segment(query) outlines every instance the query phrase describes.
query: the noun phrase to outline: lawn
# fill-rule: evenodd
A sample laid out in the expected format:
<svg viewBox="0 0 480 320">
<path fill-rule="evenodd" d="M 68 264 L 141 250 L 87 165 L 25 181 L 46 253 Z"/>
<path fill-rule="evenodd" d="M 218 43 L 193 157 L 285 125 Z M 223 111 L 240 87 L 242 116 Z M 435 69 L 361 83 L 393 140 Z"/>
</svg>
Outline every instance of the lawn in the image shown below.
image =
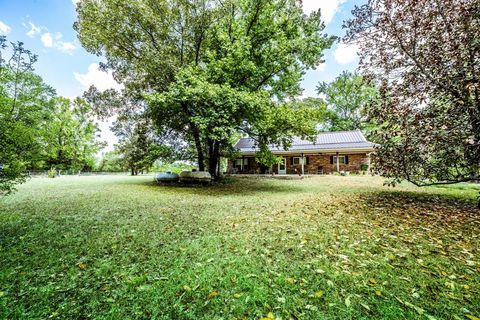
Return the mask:
<svg viewBox="0 0 480 320">
<path fill-rule="evenodd" d="M 363 319 L 372 318 L 395 319 L 477 319 L 480 315 L 480 215 L 474 204 L 479 188 L 469 185 L 445 188 L 415 188 L 406 184 L 395 188 L 384 187 L 382 178 L 354 176 L 325 176 L 302 180 L 239 179 L 208 187 L 156 186 L 149 177 L 86 177 L 36 178 L 21 186 L 16 194 L 0 200 L 0 318 L 181 319 Z"/>
</svg>

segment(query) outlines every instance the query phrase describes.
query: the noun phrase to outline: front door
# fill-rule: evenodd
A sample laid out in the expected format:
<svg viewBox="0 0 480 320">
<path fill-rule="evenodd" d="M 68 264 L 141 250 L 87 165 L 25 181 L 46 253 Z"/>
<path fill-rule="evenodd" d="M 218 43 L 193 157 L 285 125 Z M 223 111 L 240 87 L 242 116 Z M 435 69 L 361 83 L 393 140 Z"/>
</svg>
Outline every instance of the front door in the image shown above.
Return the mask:
<svg viewBox="0 0 480 320">
<path fill-rule="evenodd" d="M 278 174 L 281 175 L 285 175 L 286 173 L 286 158 L 283 158 L 281 162 L 278 165 Z"/>
</svg>

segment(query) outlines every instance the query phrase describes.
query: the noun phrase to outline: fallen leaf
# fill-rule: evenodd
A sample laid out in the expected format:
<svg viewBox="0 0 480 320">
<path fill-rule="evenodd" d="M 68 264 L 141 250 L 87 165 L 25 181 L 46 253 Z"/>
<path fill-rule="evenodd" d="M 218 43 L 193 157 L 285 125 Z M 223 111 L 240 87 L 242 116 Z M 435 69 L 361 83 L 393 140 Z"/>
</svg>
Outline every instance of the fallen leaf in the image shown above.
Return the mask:
<svg viewBox="0 0 480 320">
<path fill-rule="evenodd" d="M 323 297 L 324 293 L 323 291 L 318 291 L 314 293 L 314 297 L 316 298 L 320 298 Z"/>
<path fill-rule="evenodd" d="M 381 296 L 382 294 L 382 292 L 378 290 L 376 292 L 375 290 L 375 294 L 378 296 Z"/>
<path fill-rule="evenodd" d="M 378 282 L 373 278 L 369 278 L 367 283 L 369 286 L 373 286 Z"/>
<path fill-rule="evenodd" d="M 208 295 L 207 299 L 210 300 L 217 296 L 218 294 L 218 292 L 217 291 L 213 291 Z"/>
<path fill-rule="evenodd" d="M 262 317 L 258 320 L 274 320 L 275 318 L 272 312 L 269 312 L 266 317 Z"/>
<path fill-rule="evenodd" d="M 184 285 L 183 288 L 184 291 L 188 292 L 192 291 L 192 290 L 188 285 Z"/>
<path fill-rule="evenodd" d="M 369 306 L 365 304 L 361 303 L 360 302 L 361 306 L 370 311 L 371 310 Z"/>
<path fill-rule="evenodd" d="M 351 306 L 351 302 L 350 297 L 347 297 L 345 300 L 345 304 L 348 308 L 349 307 Z"/>
<path fill-rule="evenodd" d="M 414 309 L 417 313 L 422 314 L 425 312 L 424 309 L 421 308 L 410 303 L 405 301 L 404 304 L 406 306 Z"/>
<path fill-rule="evenodd" d="M 78 264 L 78 267 L 82 270 L 86 269 L 87 265 L 86 263 L 82 263 L 82 262 Z"/>
<path fill-rule="evenodd" d="M 241 296 L 241 294 L 237 293 L 232 296 L 236 299 L 239 299 Z"/>
</svg>

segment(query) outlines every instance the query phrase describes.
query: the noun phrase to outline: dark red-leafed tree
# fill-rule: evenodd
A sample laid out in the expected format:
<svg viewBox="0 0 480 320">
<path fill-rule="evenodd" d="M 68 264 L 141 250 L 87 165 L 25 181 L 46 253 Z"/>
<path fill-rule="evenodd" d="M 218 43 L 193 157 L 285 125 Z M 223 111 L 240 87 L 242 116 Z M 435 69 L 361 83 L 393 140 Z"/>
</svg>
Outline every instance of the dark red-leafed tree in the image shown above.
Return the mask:
<svg viewBox="0 0 480 320">
<path fill-rule="evenodd" d="M 373 158 L 377 171 L 390 178 L 393 184 L 405 179 L 419 186 L 474 181 L 480 178 L 480 0 L 371 0 L 366 4 L 352 10 L 354 18 L 344 23 L 347 33 L 345 41 L 356 42 L 360 48 L 360 70 L 363 75 L 380 87 L 382 101 L 368 110 L 370 117 L 380 125 L 375 132 L 376 138 L 381 145 Z"/>
</svg>

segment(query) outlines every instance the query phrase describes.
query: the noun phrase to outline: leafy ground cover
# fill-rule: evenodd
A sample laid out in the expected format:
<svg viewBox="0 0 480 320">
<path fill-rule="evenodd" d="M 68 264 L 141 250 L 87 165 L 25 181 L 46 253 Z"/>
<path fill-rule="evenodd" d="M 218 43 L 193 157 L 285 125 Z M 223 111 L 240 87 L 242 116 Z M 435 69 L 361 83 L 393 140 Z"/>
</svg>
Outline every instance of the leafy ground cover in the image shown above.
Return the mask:
<svg viewBox="0 0 480 320">
<path fill-rule="evenodd" d="M 377 177 L 357 177 L 325 176 L 293 181 L 246 179 L 231 179 L 222 184 L 206 187 L 157 186 L 147 177 L 104 176 L 100 177 L 65 177 L 54 179 L 39 178 L 22 185 L 17 193 L 0 201 L 0 318 L 190 319 L 363 319 L 372 318 L 395 319 L 477 319 L 480 315 L 480 215 L 474 204 L 478 191 L 475 186 L 418 189 L 406 184 L 394 189 L 382 186 L 383 180 Z"/>
</svg>

